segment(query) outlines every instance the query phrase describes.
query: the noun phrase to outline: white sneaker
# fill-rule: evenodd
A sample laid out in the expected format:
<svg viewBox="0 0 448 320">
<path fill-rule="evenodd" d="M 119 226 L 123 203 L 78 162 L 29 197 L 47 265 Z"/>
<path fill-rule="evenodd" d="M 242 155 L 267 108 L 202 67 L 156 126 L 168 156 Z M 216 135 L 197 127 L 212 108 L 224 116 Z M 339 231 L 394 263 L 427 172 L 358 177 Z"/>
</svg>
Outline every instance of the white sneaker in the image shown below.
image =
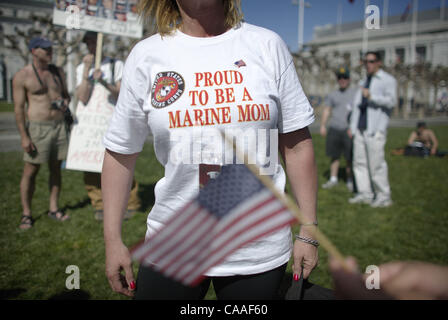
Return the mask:
<svg viewBox="0 0 448 320">
<path fill-rule="evenodd" d="M 323 189 L 328 189 L 332 188 L 338 184 L 338 181 L 330 180 L 329 180 L 324 184 L 322 186 Z"/>
<path fill-rule="evenodd" d="M 382 198 L 384 199 L 379 198 L 381 199 L 376 199 L 371 203 L 371 207 L 376 208 L 381 208 L 388 207 L 392 205 L 392 202 L 390 198 Z"/>
<path fill-rule="evenodd" d="M 361 203 L 366 204 L 370 204 L 372 203 L 372 199 L 361 194 L 356 194 L 356 195 L 348 200 L 349 203 L 352 204 L 359 204 Z"/>
</svg>

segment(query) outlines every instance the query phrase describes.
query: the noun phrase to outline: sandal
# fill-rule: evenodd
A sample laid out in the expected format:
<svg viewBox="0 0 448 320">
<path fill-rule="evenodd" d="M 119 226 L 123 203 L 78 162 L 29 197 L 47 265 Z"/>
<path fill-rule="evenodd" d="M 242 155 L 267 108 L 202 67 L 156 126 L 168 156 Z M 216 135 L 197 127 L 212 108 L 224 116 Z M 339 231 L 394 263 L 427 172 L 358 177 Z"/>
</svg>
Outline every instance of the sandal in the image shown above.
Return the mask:
<svg viewBox="0 0 448 320">
<path fill-rule="evenodd" d="M 63 222 L 69 219 L 69 216 L 65 214 L 65 213 L 58 209 L 59 210 L 53 211 L 49 211 L 48 214 L 49 217 L 55 220 Z"/>
<path fill-rule="evenodd" d="M 31 216 L 23 215 L 22 214 L 19 227 L 21 230 L 25 230 L 29 229 L 33 226 L 34 222 L 34 220 Z"/>
</svg>

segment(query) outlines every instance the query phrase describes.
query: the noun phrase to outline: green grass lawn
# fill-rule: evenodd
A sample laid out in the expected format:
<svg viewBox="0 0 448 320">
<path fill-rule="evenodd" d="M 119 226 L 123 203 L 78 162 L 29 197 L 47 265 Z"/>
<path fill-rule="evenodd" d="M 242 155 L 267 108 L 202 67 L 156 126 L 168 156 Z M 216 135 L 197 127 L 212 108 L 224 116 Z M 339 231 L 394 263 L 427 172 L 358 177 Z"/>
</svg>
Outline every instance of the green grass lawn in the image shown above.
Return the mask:
<svg viewBox="0 0 448 320">
<path fill-rule="evenodd" d="M 18 225 L 21 212 L 19 185 L 22 167 L 22 156 L 20 152 L 0 153 L 0 221 L 1 225 L 0 236 L 1 257 L 0 262 L 0 299 L 15 299 L 83 298 L 94 299 L 128 299 L 110 291 L 104 271 L 104 245 L 102 235 L 102 224 L 94 220 L 93 211 L 85 192 L 81 172 L 63 170 L 63 190 L 59 204 L 72 217 L 69 221 L 62 223 L 49 219 L 46 215 L 48 209 L 47 168 L 43 166 L 37 178 L 37 186 L 33 203 L 33 215 L 37 220 L 32 230 L 20 231 Z M 376 265 L 393 260 L 421 260 L 441 264 L 448 264 L 448 158 L 421 159 L 390 155 L 392 148 L 402 147 L 412 129 L 390 128 L 386 148 L 394 206 L 383 209 L 373 209 L 366 205 L 348 205 L 347 200 L 351 196 L 343 183 L 331 190 L 318 189 L 318 212 L 320 228 L 344 255 L 352 255 L 358 259 L 361 270 L 372 264 Z M 146 227 L 146 215 L 154 201 L 153 189 L 156 182 L 163 174 L 163 169 L 155 158 L 151 144 L 146 146 L 137 163 L 136 177 L 140 185 L 140 195 L 143 201 L 142 210 L 123 225 L 123 237 L 126 245 L 132 245 L 145 235 Z M 324 139 L 317 135 L 313 135 L 319 174 L 319 186 L 327 180 L 329 162 L 324 153 Z M 327 267 L 327 253 L 320 247 L 320 263 L 311 276 L 311 281 L 326 287 L 333 286 Z M 65 270 L 68 265 L 77 265 L 80 271 L 80 290 L 69 291 L 64 287 L 67 276 Z M 441 150 L 448 150 L 448 126 L 433 128 L 438 136 Z M 292 276 L 289 266 L 284 284 L 289 283 Z M 211 289 L 206 298 L 213 299 L 214 295 Z"/>
</svg>

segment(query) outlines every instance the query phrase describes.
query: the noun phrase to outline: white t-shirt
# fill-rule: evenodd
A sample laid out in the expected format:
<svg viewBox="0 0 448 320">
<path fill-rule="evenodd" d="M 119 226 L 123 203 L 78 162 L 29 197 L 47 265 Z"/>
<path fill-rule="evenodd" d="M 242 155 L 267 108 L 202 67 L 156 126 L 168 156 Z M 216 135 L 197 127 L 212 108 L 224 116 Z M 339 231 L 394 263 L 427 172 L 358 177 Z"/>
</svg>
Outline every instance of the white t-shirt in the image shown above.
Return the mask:
<svg viewBox="0 0 448 320">
<path fill-rule="evenodd" d="M 158 160 L 165 168 L 165 176 L 155 185 L 155 203 L 148 217 L 147 239 L 181 208 L 199 193 L 199 163 L 222 164 L 225 157 L 205 157 L 206 149 L 217 145 L 216 140 L 206 141 L 212 132 L 207 129 L 214 128 L 227 130 L 237 128 L 246 132 L 261 133 L 257 138 L 255 156 L 257 163 L 264 164 L 266 155 L 278 155 L 277 145 L 270 154 L 270 139 L 260 140 L 263 135 L 268 136 L 272 128 L 277 140 L 279 133 L 287 133 L 309 126 L 314 120 L 314 113 L 301 87 L 292 58 L 286 46 L 276 33 L 263 28 L 244 23 L 219 36 L 206 38 L 192 37 L 179 31 L 169 36 L 155 35 L 141 41 L 134 47 L 126 61 L 119 98 L 104 142 L 106 148 L 117 153 L 130 154 L 140 152 L 149 133 L 153 134 L 155 154 Z M 208 276 L 229 276 L 239 274 L 253 274 L 267 271 L 289 262 L 292 246 L 290 227 L 286 227 L 240 248 L 224 261 L 207 272 Z M 283 192 L 287 180 L 283 169 L 277 162 L 271 175 L 277 188 Z M 173 160 L 178 153 L 191 160 L 183 163 Z M 202 154 L 202 158 L 197 158 L 198 153 Z"/>
<path fill-rule="evenodd" d="M 114 81 L 112 81 L 112 59 L 106 56 L 102 61 L 100 67 L 101 72 L 102 70 L 103 76 L 103 80 L 110 84 L 116 83 L 122 79 L 123 72 L 123 68 L 124 64 L 121 60 L 113 60 L 115 64 L 113 72 L 114 74 Z M 76 71 L 76 88 L 81 84 L 84 70 L 84 62 L 77 66 Z M 93 79 L 93 75 L 94 69 L 93 64 L 89 71 L 89 77 Z"/>
</svg>

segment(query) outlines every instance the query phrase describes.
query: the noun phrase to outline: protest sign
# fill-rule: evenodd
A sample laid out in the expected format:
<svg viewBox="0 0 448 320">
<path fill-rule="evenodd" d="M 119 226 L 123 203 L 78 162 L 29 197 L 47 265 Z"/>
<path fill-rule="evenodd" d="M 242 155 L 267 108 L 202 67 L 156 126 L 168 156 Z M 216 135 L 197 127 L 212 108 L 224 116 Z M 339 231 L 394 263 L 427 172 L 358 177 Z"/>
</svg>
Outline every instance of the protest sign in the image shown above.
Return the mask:
<svg viewBox="0 0 448 320">
<path fill-rule="evenodd" d="M 102 142 L 102 139 L 107 129 L 113 112 L 114 104 L 111 103 L 109 91 L 103 85 L 96 83 L 94 89 L 87 105 L 79 101 L 76 110 L 76 122 L 73 127 L 71 132 L 70 141 L 66 164 L 66 169 L 94 172 L 101 172 L 105 149 Z"/>
<path fill-rule="evenodd" d="M 53 24 L 63 26 L 69 29 L 78 29 L 122 36 L 137 38 L 142 38 L 143 28 L 138 18 L 137 11 L 137 4 L 138 0 L 74 0 L 70 1 L 60 0 L 55 0 L 53 12 Z"/>
</svg>

